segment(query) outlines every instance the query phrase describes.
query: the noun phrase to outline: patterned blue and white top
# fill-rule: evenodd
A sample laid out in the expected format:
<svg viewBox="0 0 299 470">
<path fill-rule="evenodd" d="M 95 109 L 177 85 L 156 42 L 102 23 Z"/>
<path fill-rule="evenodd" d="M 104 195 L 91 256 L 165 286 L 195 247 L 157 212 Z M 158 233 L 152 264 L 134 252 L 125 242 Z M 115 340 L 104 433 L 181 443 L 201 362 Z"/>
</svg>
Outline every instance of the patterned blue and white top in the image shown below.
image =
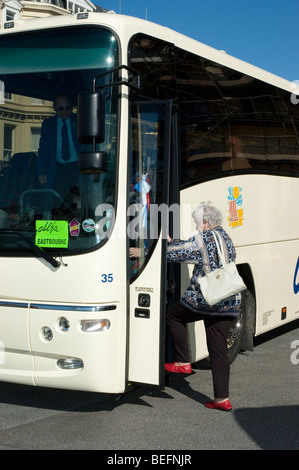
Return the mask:
<svg viewBox="0 0 299 470">
<path fill-rule="evenodd" d="M 195 280 L 204 275 L 204 270 L 209 272 L 221 267 L 221 262 L 219 258 L 214 238 L 210 230 L 206 230 L 198 233 L 185 241 L 181 240 L 173 240 L 169 243 L 167 251 L 167 259 L 171 262 L 190 263 L 195 265 L 193 271 L 190 284 L 180 300 L 183 305 L 195 312 L 208 315 L 220 315 L 239 316 L 241 301 L 241 294 L 239 293 L 211 307 L 207 303 L 203 297 L 200 289 L 200 285 Z M 223 228 L 219 226 L 212 229 L 222 238 L 226 262 L 236 261 L 236 252 L 232 240 Z"/>
</svg>

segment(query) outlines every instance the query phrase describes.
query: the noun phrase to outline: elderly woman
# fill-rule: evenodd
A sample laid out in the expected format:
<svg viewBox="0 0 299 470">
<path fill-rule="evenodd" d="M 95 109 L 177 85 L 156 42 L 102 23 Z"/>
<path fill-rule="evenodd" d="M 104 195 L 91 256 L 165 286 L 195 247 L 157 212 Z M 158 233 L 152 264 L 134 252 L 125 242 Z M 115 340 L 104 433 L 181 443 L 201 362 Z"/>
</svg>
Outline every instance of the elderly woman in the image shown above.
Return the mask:
<svg viewBox="0 0 299 470">
<path fill-rule="evenodd" d="M 165 364 L 165 369 L 170 372 L 176 372 L 188 374 L 192 372 L 187 341 L 187 323 L 200 320 L 204 320 L 208 348 L 211 364 L 215 398 L 205 404 L 205 407 L 227 411 L 232 409 L 229 399 L 229 380 L 230 366 L 227 353 L 227 340 L 233 319 L 239 315 L 241 299 L 240 293 L 220 302 L 212 307 L 208 305 L 202 295 L 199 285 L 196 281 L 197 277 L 204 275 L 203 267 L 208 272 L 221 266 L 215 242 L 211 229 L 222 239 L 226 258 L 229 262 L 235 261 L 236 253 L 232 240 L 221 226 L 222 218 L 221 212 L 209 202 L 203 202 L 196 207 L 193 216 L 198 233 L 186 241 L 169 239 L 167 256 L 169 262 L 181 262 L 194 264 L 193 272 L 190 285 L 180 300 L 168 307 L 167 312 L 167 322 L 173 341 L 175 362 Z"/>
</svg>

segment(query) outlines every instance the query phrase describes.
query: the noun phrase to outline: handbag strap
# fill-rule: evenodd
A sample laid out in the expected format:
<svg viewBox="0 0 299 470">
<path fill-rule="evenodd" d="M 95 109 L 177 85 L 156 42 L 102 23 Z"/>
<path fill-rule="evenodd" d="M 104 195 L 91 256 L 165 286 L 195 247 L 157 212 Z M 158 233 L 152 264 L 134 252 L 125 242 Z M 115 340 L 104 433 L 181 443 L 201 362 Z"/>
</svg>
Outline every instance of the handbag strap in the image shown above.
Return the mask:
<svg viewBox="0 0 299 470">
<path fill-rule="evenodd" d="M 221 261 L 223 267 L 227 264 L 225 258 L 224 254 L 223 243 L 220 234 L 220 241 L 218 240 L 218 236 L 215 232 L 214 234 L 214 230 L 211 230 L 211 232 L 215 240 L 216 246 L 218 250 L 219 257 Z"/>
</svg>

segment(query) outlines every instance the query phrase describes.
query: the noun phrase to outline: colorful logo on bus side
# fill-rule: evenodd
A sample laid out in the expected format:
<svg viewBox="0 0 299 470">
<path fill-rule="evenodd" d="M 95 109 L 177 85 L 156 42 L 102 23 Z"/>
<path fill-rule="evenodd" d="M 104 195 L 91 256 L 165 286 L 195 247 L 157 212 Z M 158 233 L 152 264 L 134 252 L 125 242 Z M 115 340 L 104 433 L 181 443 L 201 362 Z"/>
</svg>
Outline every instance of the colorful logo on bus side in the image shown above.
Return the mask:
<svg viewBox="0 0 299 470">
<path fill-rule="evenodd" d="M 294 275 L 293 286 L 294 293 L 297 294 L 299 291 L 298 273 L 299 271 L 299 257 L 298 257 L 296 266 Z"/>
<path fill-rule="evenodd" d="M 230 228 L 235 228 L 243 225 L 243 210 L 242 206 L 243 202 L 242 192 L 242 188 L 238 186 L 231 187 L 228 188 L 228 220 Z"/>
</svg>

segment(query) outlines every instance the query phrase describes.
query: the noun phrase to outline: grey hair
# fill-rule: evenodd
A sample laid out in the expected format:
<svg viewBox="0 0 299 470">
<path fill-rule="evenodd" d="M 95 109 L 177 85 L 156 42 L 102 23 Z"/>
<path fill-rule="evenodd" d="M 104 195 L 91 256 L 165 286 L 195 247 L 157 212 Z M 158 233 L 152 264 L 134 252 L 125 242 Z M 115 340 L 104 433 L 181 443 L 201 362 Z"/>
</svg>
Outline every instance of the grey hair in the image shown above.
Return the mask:
<svg viewBox="0 0 299 470">
<path fill-rule="evenodd" d="M 221 212 L 218 208 L 214 207 L 210 201 L 204 201 L 206 202 L 202 202 L 198 205 L 196 207 L 193 213 L 193 217 L 196 224 L 200 224 L 201 226 L 204 222 L 208 223 L 209 227 L 212 228 L 216 226 L 222 225 L 223 218 Z"/>
</svg>

